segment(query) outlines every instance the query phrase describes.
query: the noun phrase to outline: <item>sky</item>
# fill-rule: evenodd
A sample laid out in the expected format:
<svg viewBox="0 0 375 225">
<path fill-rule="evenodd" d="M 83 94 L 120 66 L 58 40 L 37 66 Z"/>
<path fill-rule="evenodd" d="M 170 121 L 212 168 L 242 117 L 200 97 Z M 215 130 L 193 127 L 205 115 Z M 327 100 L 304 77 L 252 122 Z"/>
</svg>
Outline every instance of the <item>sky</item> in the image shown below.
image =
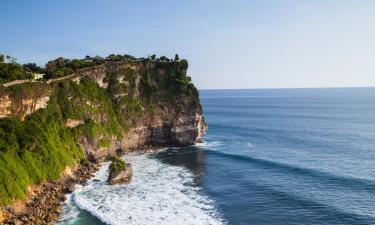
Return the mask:
<svg viewBox="0 0 375 225">
<path fill-rule="evenodd" d="M 172 57 L 177 53 L 189 61 L 189 74 L 198 88 L 204 89 L 275 88 L 334 87 L 375 86 L 375 1 L 369 0 L 204 0 L 161 0 L 155 1 L 137 0 L 66 0 L 62 1 L 40 0 L 29 1 L 19 0 L 1 1 L 0 8 L 1 29 L 0 34 L 0 52 L 16 57 L 20 63 L 35 62 L 42 66 L 49 60 L 62 56 L 68 58 L 82 58 L 87 55 L 130 54 L 141 58 L 153 54 Z"/>
</svg>

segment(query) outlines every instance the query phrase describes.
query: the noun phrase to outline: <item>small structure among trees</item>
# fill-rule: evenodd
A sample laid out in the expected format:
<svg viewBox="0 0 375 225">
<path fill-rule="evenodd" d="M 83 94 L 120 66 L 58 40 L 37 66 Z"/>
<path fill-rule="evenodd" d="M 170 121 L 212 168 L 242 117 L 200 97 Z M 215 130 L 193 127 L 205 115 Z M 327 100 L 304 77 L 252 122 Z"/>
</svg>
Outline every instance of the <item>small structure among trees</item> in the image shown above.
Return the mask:
<svg viewBox="0 0 375 225">
<path fill-rule="evenodd" d="M 43 79 L 45 75 L 45 74 L 34 73 L 33 76 L 34 74 L 34 79 L 37 80 Z"/>
</svg>

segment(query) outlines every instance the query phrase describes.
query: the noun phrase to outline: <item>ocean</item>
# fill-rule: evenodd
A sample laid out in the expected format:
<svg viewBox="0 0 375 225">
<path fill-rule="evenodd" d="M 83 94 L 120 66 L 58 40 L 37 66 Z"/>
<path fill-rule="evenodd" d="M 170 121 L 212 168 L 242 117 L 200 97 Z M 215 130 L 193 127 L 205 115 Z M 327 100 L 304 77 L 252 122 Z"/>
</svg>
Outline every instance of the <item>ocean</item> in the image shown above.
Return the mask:
<svg viewBox="0 0 375 225">
<path fill-rule="evenodd" d="M 90 182 L 88 186 L 82 187 L 70 195 L 64 207 L 63 216 L 57 224 L 88 224 L 92 225 L 107 224 L 205 224 L 301 225 L 320 224 L 328 225 L 341 224 L 356 225 L 375 224 L 375 88 L 333 88 L 329 89 L 270 89 L 248 90 L 204 90 L 199 93 L 209 130 L 202 143 L 192 147 L 164 149 L 156 153 L 125 155 L 124 159 L 133 164 L 134 176 L 131 184 L 110 186 L 105 184 L 108 164 L 104 165 Z"/>
</svg>

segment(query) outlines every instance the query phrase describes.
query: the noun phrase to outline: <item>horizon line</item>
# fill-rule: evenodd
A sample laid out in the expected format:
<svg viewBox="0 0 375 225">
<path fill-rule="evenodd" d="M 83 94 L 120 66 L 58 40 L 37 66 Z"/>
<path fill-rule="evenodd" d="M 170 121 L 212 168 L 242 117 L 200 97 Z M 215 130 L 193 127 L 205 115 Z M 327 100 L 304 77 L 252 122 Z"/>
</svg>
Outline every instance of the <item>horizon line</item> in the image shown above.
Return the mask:
<svg viewBox="0 0 375 225">
<path fill-rule="evenodd" d="M 375 88 L 375 86 L 329 86 L 327 87 L 272 87 L 266 88 L 268 87 L 260 88 L 201 88 L 197 89 L 200 91 L 221 90 L 268 90 L 272 89 L 276 90 L 283 89 L 340 89 L 359 88 Z"/>
</svg>

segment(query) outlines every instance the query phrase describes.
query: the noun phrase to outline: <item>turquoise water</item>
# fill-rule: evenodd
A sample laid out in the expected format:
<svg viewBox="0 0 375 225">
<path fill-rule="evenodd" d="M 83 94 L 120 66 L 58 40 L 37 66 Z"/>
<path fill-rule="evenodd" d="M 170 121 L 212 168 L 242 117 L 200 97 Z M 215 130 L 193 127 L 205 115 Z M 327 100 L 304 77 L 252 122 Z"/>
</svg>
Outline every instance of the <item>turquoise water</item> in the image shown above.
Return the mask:
<svg viewBox="0 0 375 225">
<path fill-rule="evenodd" d="M 205 138 L 205 142 L 197 146 L 177 149 L 167 149 L 153 154 L 124 156 L 136 166 L 133 184 L 113 187 L 105 184 L 106 171 L 105 165 L 96 177 L 101 181 L 91 181 L 90 185 L 73 194 L 65 207 L 65 212 L 61 224 L 253 224 L 257 225 L 290 224 L 375 224 L 375 88 L 344 88 L 340 89 L 284 89 L 262 90 L 217 90 L 201 91 L 201 99 L 209 130 Z"/>
</svg>

